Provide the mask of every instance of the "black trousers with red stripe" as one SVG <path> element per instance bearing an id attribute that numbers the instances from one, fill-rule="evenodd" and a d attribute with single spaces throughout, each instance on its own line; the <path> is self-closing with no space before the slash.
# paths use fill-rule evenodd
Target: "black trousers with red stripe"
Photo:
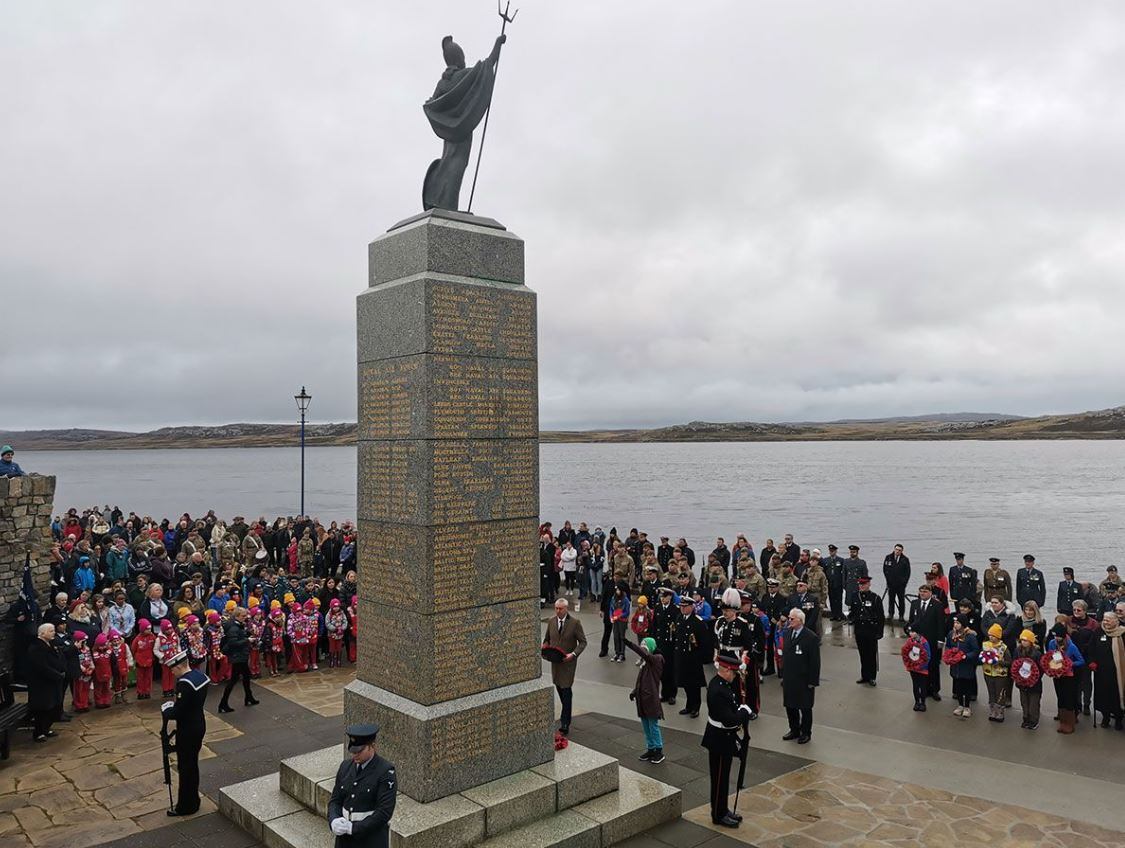
<path id="1" fill-rule="evenodd" d="M 711 794 L 711 813 L 713 821 L 717 821 L 729 814 L 728 802 L 730 778 L 730 771 L 733 761 L 733 753 L 721 753 L 710 749 L 709 753 Z"/>

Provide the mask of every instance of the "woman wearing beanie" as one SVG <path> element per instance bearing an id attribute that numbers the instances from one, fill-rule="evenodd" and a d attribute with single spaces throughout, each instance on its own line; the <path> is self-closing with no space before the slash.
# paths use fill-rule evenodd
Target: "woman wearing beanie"
<path id="1" fill-rule="evenodd" d="M 1051 630 L 1052 637 L 1048 643 L 1040 664 L 1043 672 L 1052 678 L 1058 702 L 1058 733 L 1070 734 L 1074 732 L 1078 705 L 1078 679 L 1075 672 L 1084 665 L 1084 660 L 1080 651 L 1069 638 L 1066 626 L 1061 623 L 1056 623 Z"/>
<path id="2" fill-rule="evenodd" d="M 989 703 L 989 721 L 1004 722 L 1004 698 L 1011 660 L 1009 649 L 1003 640 L 1003 626 L 994 622 L 988 629 L 987 638 L 981 646 L 980 659 L 983 670 Z"/>
<path id="3" fill-rule="evenodd" d="M 954 716 L 965 718 L 971 717 L 970 703 L 977 695 L 978 686 L 976 676 L 976 669 L 980 649 L 976 636 L 966 627 L 963 619 L 959 616 L 954 619 L 953 629 L 947 637 L 942 659 L 950 668 L 953 692 L 958 705 L 954 710 Z"/>
<path id="4" fill-rule="evenodd" d="M 629 697 L 636 704 L 637 712 L 642 724 L 646 742 L 646 750 L 638 759 L 655 764 L 664 762 L 663 743 L 659 722 L 663 717 L 661 695 L 661 682 L 665 659 L 659 652 L 655 638 L 645 637 L 638 646 L 628 641 L 624 643 L 627 648 L 640 656 L 642 666 L 638 671 L 636 682 Z"/>
<path id="5" fill-rule="evenodd" d="M 1019 690 L 1021 709 L 1023 715 L 1022 728 L 1032 730 L 1039 729 L 1040 705 L 1043 686 L 1040 668 L 1042 653 L 1037 643 L 1037 638 L 1031 630 L 1025 629 L 1020 633 L 1015 654 L 1010 670 L 1012 681 Z"/>

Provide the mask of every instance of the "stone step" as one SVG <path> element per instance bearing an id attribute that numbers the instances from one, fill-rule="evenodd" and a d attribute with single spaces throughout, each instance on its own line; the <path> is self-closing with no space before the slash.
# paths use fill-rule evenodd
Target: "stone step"
<path id="1" fill-rule="evenodd" d="M 543 819 L 534 821 L 480 843 L 481 848 L 602 848 L 601 837 L 601 827 L 599 823 L 570 810 L 563 810 Z"/>
<path id="2" fill-rule="evenodd" d="M 219 792 L 219 808 L 220 812 L 260 842 L 264 842 L 264 825 L 269 822 L 305 810 L 301 803 L 281 790 L 279 774 L 275 772 L 261 777 L 221 788 Z"/>
<path id="3" fill-rule="evenodd" d="M 600 824 L 600 845 L 611 846 L 659 824 L 679 818 L 682 812 L 682 790 L 652 778 L 619 766 L 619 789 L 573 807 L 573 812 Z"/>

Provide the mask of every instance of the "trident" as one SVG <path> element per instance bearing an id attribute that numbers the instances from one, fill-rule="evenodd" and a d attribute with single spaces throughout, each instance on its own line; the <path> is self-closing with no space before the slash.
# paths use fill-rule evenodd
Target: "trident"
<path id="1" fill-rule="evenodd" d="M 491 100 L 485 114 L 477 161 L 475 168 L 467 212 L 471 214 L 473 199 L 477 182 L 484 143 L 486 137 L 491 107 Z M 518 9 L 509 15 L 510 5 L 510 0 L 505 0 L 505 5 L 502 11 L 500 5 L 500 0 L 497 0 L 497 5 L 498 14 L 502 19 L 501 35 L 504 35 L 507 23 L 513 22 L 518 13 Z M 498 70 L 499 56 L 494 69 L 494 75 Z"/>

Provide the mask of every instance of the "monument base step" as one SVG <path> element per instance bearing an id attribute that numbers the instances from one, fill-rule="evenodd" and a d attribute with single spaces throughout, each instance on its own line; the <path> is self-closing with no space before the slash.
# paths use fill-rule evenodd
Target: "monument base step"
<path id="1" fill-rule="evenodd" d="M 550 846 L 565 848 L 597 848 L 612 845 L 681 814 L 681 790 L 619 766 L 612 757 L 573 743 L 551 762 L 423 805 L 400 793 L 391 823 L 391 845 L 395 848 L 465 848 L 481 844 L 494 848 Z M 342 745 L 283 760 L 280 772 L 220 789 L 220 811 L 269 848 L 329 848 L 334 844 L 325 817 L 337 766 L 343 759 Z"/>

